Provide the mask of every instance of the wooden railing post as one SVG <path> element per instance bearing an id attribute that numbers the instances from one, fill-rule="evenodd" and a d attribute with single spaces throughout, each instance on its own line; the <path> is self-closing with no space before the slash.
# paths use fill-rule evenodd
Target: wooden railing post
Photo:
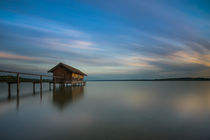
<path id="1" fill-rule="evenodd" d="M 19 96 L 19 92 L 20 84 L 20 75 L 21 74 L 17 73 L 17 96 Z"/>

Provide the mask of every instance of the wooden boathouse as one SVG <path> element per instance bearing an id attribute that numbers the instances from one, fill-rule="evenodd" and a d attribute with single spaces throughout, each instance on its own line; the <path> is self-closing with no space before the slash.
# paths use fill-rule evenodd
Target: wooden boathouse
<path id="1" fill-rule="evenodd" d="M 56 81 L 56 83 L 64 84 L 65 86 L 65 84 L 78 85 L 83 85 L 85 84 L 84 79 L 85 75 L 86 76 L 88 75 L 79 70 L 73 67 L 63 63 L 60 63 L 58 64 L 54 67 L 47 72 L 49 72 L 53 73 L 53 77 L 54 77 L 53 81 Z M 59 78 L 55 80 L 55 77 L 62 77 L 60 78 Z"/>

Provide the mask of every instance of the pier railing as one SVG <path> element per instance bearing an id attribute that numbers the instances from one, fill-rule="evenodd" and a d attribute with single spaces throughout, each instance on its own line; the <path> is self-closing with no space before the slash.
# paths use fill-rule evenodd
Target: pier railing
<path id="1" fill-rule="evenodd" d="M 33 84 L 33 91 L 35 94 L 35 84 L 38 83 L 40 84 L 40 92 L 42 92 L 42 83 L 44 82 L 48 82 L 49 84 L 49 88 L 51 91 L 51 83 L 53 83 L 53 89 L 55 89 L 56 85 L 56 79 L 62 78 L 64 77 L 56 76 L 47 75 L 37 74 L 21 72 L 17 72 L 11 71 L 0 70 L 0 73 L 3 73 L 16 74 L 16 78 L 14 79 L 0 79 L 0 82 L 4 82 L 8 83 L 8 97 L 12 96 L 11 95 L 10 88 L 11 90 L 11 84 L 17 84 L 17 96 L 19 96 L 20 84 L 22 82 L 32 82 Z M 39 76 L 39 79 L 33 79 L 21 78 L 20 75 L 26 75 L 35 76 Z M 52 80 L 48 79 L 47 80 L 43 80 L 43 76 L 44 77 L 52 78 Z M 7 74 L 6 76 L 8 76 Z"/>

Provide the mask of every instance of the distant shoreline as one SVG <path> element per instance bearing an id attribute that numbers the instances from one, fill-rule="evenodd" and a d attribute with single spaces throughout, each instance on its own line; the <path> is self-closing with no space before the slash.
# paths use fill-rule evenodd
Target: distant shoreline
<path id="1" fill-rule="evenodd" d="M 118 80 L 120 79 L 110 80 L 85 80 L 88 81 L 210 81 L 210 78 L 167 78 L 165 79 L 126 79 Z"/>
<path id="2" fill-rule="evenodd" d="M 157 79 L 123 79 L 119 80 L 121 79 L 105 80 L 84 80 L 88 82 L 94 81 L 92 82 L 97 81 L 101 82 L 106 81 L 210 81 L 210 78 L 203 78 L 197 77 L 199 78 L 173 78 Z M 17 77 L 13 76 L 0 76 L 0 82 L 7 81 L 16 81 L 17 79 Z M 31 81 L 39 81 L 39 79 L 27 78 L 21 78 L 23 77 L 19 78 L 22 80 L 20 81 L 26 81 L 24 82 Z M 45 79 L 43 80 L 46 81 L 51 81 L 53 80 Z"/>

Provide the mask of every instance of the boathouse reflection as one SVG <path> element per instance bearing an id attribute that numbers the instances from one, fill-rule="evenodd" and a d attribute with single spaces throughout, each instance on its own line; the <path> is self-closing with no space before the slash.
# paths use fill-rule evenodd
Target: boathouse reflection
<path id="1" fill-rule="evenodd" d="M 53 104 L 54 104 L 60 109 L 64 109 L 69 104 L 73 102 L 78 100 L 79 99 L 84 96 L 84 86 L 74 86 L 76 87 L 72 86 L 74 87 L 57 88 L 54 92 L 53 90 Z"/>

